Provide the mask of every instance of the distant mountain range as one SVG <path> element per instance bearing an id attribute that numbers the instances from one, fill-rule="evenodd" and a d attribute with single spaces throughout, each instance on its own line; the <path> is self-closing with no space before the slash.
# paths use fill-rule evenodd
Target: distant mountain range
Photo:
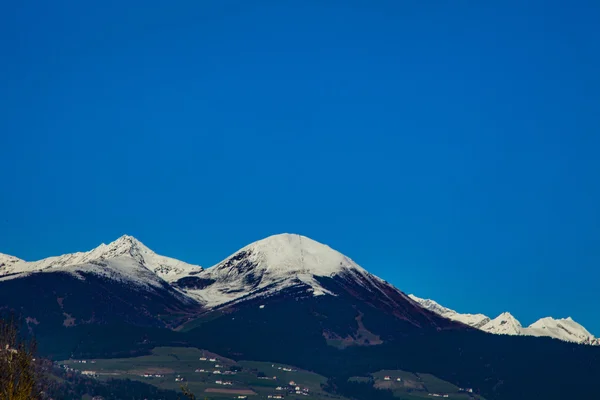
<path id="1" fill-rule="evenodd" d="M 366 271 L 347 257 L 325 245 L 300 235 L 283 234 L 272 236 L 248 245 L 214 266 L 205 270 L 201 267 L 156 254 L 137 239 L 126 235 L 107 245 L 103 244 L 93 250 L 28 262 L 8 255 L 0 255 L 0 302 L 19 310 L 38 329 L 48 325 L 69 327 L 92 323 L 101 324 L 123 322 L 136 325 L 175 328 L 199 316 L 225 309 L 239 308 L 256 301 L 293 296 L 297 298 L 330 298 L 338 309 L 348 309 L 344 314 L 350 324 L 356 323 L 356 317 L 365 314 L 388 315 L 391 319 L 382 326 L 382 333 L 391 337 L 399 332 L 409 332 L 414 329 L 466 329 L 463 325 L 429 312 L 393 286 Z M 345 346 L 359 342 L 379 343 L 379 335 L 370 335 L 365 328 L 353 338 L 343 330 L 323 323 L 323 335 Z M 44 297 L 44 307 L 22 295 L 31 287 L 39 288 L 38 293 Z"/>
<path id="2" fill-rule="evenodd" d="M 304 290 L 315 296 L 337 296 L 336 292 L 321 282 L 321 278 L 335 278 L 370 294 L 383 303 L 399 301 L 410 305 L 412 299 L 420 306 L 442 317 L 494 334 L 545 336 L 576 343 L 600 345 L 600 339 L 596 338 L 582 326 L 571 319 L 542 318 L 528 327 L 523 327 L 510 313 L 506 312 L 493 319 L 483 314 L 462 314 L 445 307 L 430 299 L 422 299 L 413 295 L 407 296 L 381 279 L 369 273 L 347 257 L 329 247 L 304 236 L 289 234 L 280 234 L 258 241 L 243 248 L 216 265 L 208 269 L 156 254 L 137 239 L 126 235 L 107 245 L 103 244 L 89 251 L 63 255 L 32 262 L 26 262 L 10 255 L 0 254 L 0 282 L 30 276 L 34 274 L 65 273 L 82 280 L 87 273 L 155 292 L 166 291 L 168 297 L 209 310 L 257 298 L 272 296 L 282 291 L 295 288 Z"/>
<path id="3" fill-rule="evenodd" d="M 542 318 L 527 327 L 523 327 L 517 319 L 509 313 L 505 312 L 493 319 L 483 314 L 462 314 L 445 307 L 430 299 L 423 299 L 413 295 L 409 295 L 409 297 L 419 303 L 425 308 L 451 320 L 458 321 L 483 331 L 495 334 L 532 336 L 543 337 L 549 337 L 565 341 L 590 345 L 600 345 L 600 339 L 596 338 L 581 325 L 576 322 L 570 317 L 562 319 L 556 319 L 549 317 Z"/>
<path id="4" fill-rule="evenodd" d="M 387 369 L 427 372 L 462 387 L 474 388 L 488 399 L 563 398 L 580 394 L 585 397 L 600 390 L 600 382 L 594 379 L 600 372 L 600 347 L 579 344 L 599 344 L 597 340 L 575 321 L 545 318 L 525 329 L 507 312 L 493 320 L 482 314 L 460 314 L 431 301 L 409 296 L 330 247 L 300 235 L 279 234 L 254 242 L 207 269 L 157 254 L 133 237 L 125 236 L 86 252 L 74 253 L 32 262 L 0 254 L 0 314 L 15 313 L 22 317 L 24 328 L 36 334 L 43 354 L 64 359 L 71 357 L 122 357 L 144 353 L 157 346 L 184 346 L 204 348 L 234 359 L 258 360 L 286 363 L 317 372 L 329 378 L 333 391 L 347 386 L 348 378 Z M 568 379 L 579 382 L 563 390 L 547 386 L 544 382 Z M 359 399 L 377 399 L 372 391 Z M 547 336 L 560 339 L 537 338 L 531 336 Z"/>

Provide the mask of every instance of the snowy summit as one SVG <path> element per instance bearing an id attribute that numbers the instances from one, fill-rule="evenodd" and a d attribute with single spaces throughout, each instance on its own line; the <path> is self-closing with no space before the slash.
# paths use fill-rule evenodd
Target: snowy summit
<path id="1" fill-rule="evenodd" d="M 198 277 L 215 282 L 205 289 L 186 292 L 208 306 L 214 306 L 255 294 L 265 296 L 290 287 L 301 285 L 309 286 L 314 295 L 332 294 L 319 283 L 315 277 L 330 277 L 347 274 L 356 274 L 369 280 L 378 280 L 349 258 L 326 245 L 317 242 L 307 237 L 296 234 L 277 234 L 255 242 L 243 248 L 216 265 L 203 271 Z"/>

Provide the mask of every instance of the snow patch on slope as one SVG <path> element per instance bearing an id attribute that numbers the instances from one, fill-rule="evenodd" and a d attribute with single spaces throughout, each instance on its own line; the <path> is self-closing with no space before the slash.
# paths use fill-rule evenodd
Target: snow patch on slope
<path id="1" fill-rule="evenodd" d="M 480 328 L 484 325 L 491 321 L 490 318 L 482 314 L 463 314 L 459 313 L 454 310 L 445 307 L 430 299 L 423 299 L 411 294 L 409 297 L 418 303 L 423 307 L 441 316 L 476 328 Z"/>
<path id="2" fill-rule="evenodd" d="M 24 261 L 16 257 L 5 254 L 0 253 L 0 276 L 2 273 L 2 271 L 6 270 L 6 271 L 14 269 L 14 265 L 24 262 Z"/>

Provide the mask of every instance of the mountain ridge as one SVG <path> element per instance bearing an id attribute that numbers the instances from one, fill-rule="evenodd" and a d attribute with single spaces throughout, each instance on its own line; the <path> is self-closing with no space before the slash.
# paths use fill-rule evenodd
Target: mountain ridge
<path id="1" fill-rule="evenodd" d="M 519 321 L 509 312 L 504 312 L 495 318 L 491 319 L 483 314 L 474 314 L 482 317 L 479 324 L 473 322 L 472 314 L 462 314 L 443 306 L 431 299 L 423 299 L 411 294 L 409 297 L 431 311 L 450 319 L 461 322 L 488 333 L 497 334 L 521 336 L 552 337 L 551 338 L 577 343 L 592 345 L 600 345 L 600 339 L 595 337 L 581 325 L 573 320 L 571 317 L 563 318 L 543 317 L 526 327 L 523 327 Z M 481 324 L 482 321 L 486 323 Z"/>
<path id="2" fill-rule="evenodd" d="M 18 260 L 0 267 L 0 312 L 18 312 L 26 329 L 35 334 L 43 353 L 52 357 L 57 354 L 85 359 L 140 354 L 156 346 L 202 347 L 236 360 L 250 359 L 285 363 L 320 372 L 331 380 L 332 386 L 381 369 L 399 369 L 429 373 L 463 387 L 479 388 L 486 398 L 501 400 L 536 398 L 561 399 L 576 394 L 589 397 L 598 391 L 597 377 L 600 366 L 600 347 L 521 335 L 493 335 L 441 315 L 424 307 L 397 288 L 364 270 L 347 257 L 326 246 L 298 235 L 282 234 L 267 238 L 242 248 L 211 268 L 183 270 L 161 278 L 157 269 L 162 263 L 132 238 L 123 237 L 114 244 L 100 246 L 94 256 L 88 255 L 85 264 L 67 265 L 83 258 L 63 257 L 57 265 L 47 262 L 44 269 L 24 268 L 24 272 L 7 273 Z M 562 328 L 550 324 L 553 319 L 536 328 L 543 333 L 551 329 L 571 329 L 569 319 L 561 320 Z M 211 286 L 221 297 L 208 302 L 197 296 Z M 579 383 L 566 388 L 546 385 L 547 381 L 562 382 L 565 378 Z M 359 398 L 373 399 L 374 392 Z"/>
<path id="3" fill-rule="evenodd" d="M 150 275 L 144 274 L 143 270 L 137 271 L 140 273 L 134 275 L 130 273 L 135 264 L 152 272 L 159 278 L 168 282 L 178 279 L 182 276 L 199 272 L 202 267 L 186 263 L 176 259 L 159 255 L 152 251 L 140 241 L 129 235 L 124 235 L 107 245 L 103 243 L 89 251 L 83 252 L 69 253 L 59 256 L 52 256 L 36 261 L 27 261 L 11 256 L 0 253 L 0 279 L 8 275 L 12 277 L 19 274 L 28 273 L 62 271 L 75 274 L 79 271 L 92 271 L 99 273 L 98 263 L 115 261 L 111 266 L 118 270 L 122 279 L 141 284 L 148 284 L 143 278 L 153 281 Z"/>
<path id="4" fill-rule="evenodd" d="M 547 336 L 578 343 L 600 344 L 600 340 L 591 335 L 585 328 L 571 319 L 542 318 L 528 327 L 522 327 L 518 320 L 509 313 L 504 313 L 493 319 L 483 314 L 463 314 L 447 308 L 432 300 L 419 298 L 413 295 L 408 296 L 382 279 L 370 273 L 348 257 L 326 245 L 301 235 L 285 233 L 267 237 L 245 246 L 211 267 L 206 269 L 169 257 L 158 255 L 133 236 L 125 235 L 108 244 L 102 244 L 87 252 L 77 252 L 30 262 L 0 252 L 0 281 L 38 273 L 63 272 L 71 274 L 79 279 L 85 274 L 89 273 L 141 286 L 161 289 L 166 284 L 189 300 L 200 304 L 207 309 L 214 309 L 257 298 L 267 298 L 287 289 L 298 290 L 310 296 L 338 296 L 326 283 L 330 277 L 339 285 L 373 299 L 378 297 L 383 308 L 388 301 L 394 307 L 401 301 L 414 302 L 425 309 L 445 318 L 489 333 L 498 334 L 537 336 Z"/>

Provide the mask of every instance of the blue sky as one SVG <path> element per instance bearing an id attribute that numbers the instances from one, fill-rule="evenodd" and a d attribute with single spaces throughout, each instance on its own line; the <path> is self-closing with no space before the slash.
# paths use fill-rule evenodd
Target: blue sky
<path id="1" fill-rule="evenodd" d="M 0 183 L 0 251 L 30 260 L 94 247 L 126 233 L 134 235 L 158 252 L 208 267 L 249 242 L 279 232 L 301 233 L 328 244 L 405 291 L 433 298 L 460 311 L 496 315 L 507 309 L 526 325 L 543 316 L 572 317 L 600 336 L 600 111 L 600 2 L 497 2 L 493 5 L 462 2 L 380 1 L 222 1 L 198 2 L 83 2 L 7 3 L 0 6 Z"/>

